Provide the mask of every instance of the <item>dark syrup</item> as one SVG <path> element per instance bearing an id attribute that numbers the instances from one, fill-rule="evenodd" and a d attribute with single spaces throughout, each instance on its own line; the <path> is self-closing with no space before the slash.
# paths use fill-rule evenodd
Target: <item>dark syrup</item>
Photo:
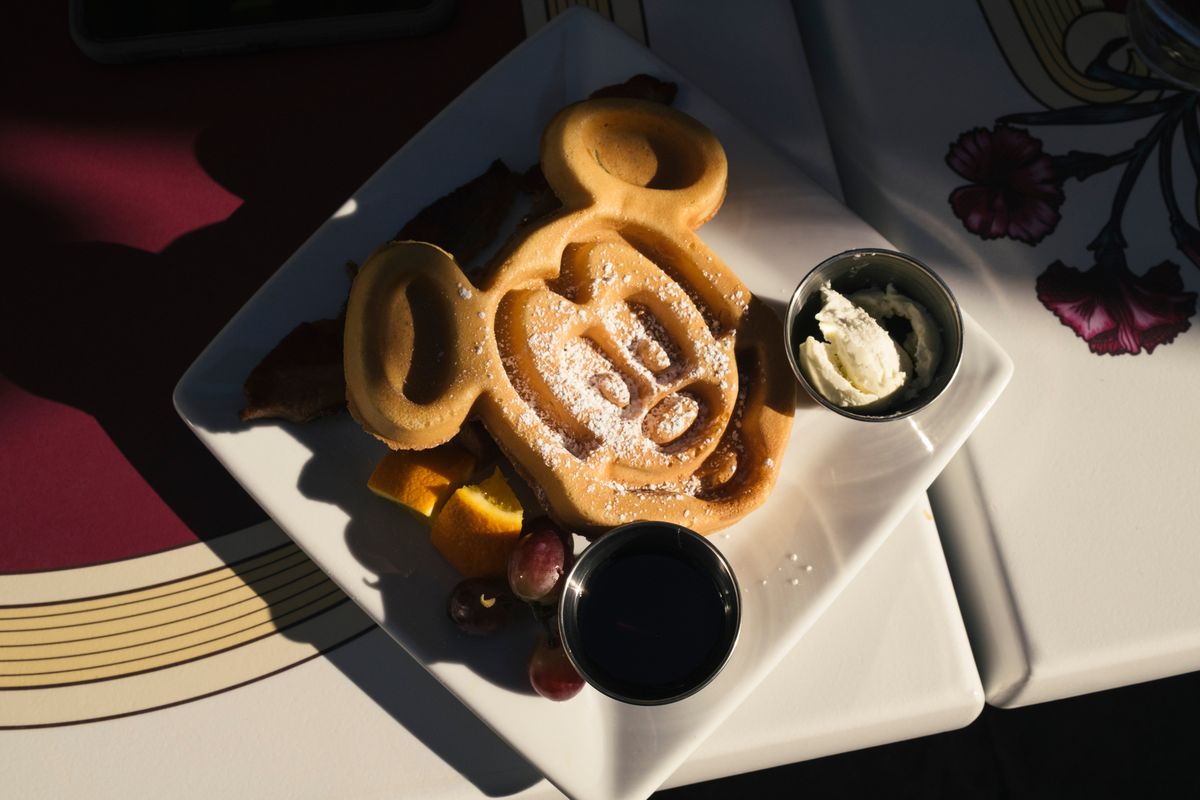
<path id="1" fill-rule="evenodd" d="M 580 599 L 577 617 L 582 654 L 599 677 L 633 695 L 656 695 L 684 691 L 706 681 L 721 664 L 729 647 L 727 628 L 730 624 L 726 603 L 711 574 L 687 560 L 654 553 L 635 553 L 619 556 L 596 569 L 588 579 L 587 589 Z"/>

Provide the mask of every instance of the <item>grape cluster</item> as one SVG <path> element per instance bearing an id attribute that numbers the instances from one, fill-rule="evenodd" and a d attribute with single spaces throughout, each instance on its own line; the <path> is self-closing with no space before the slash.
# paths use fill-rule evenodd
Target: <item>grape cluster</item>
<path id="1" fill-rule="evenodd" d="M 529 658 L 528 675 L 531 686 L 540 696 L 557 701 L 570 699 L 582 689 L 583 680 L 571 663 L 558 638 L 556 627 L 556 610 L 565 578 L 573 557 L 570 535 L 545 517 L 531 522 L 514 547 L 507 564 L 507 578 L 467 578 L 455 586 L 448 600 L 448 614 L 459 629 L 471 635 L 486 635 L 501 629 L 509 623 L 514 608 L 522 601 L 530 607 L 543 626 L 543 631 Z"/>

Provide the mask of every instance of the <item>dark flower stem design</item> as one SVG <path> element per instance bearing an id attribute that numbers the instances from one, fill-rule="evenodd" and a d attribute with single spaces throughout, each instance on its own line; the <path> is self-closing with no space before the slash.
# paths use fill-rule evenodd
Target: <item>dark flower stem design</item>
<path id="1" fill-rule="evenodd" d="M 1179 115 L 1166 118 L 1168 125 L 1164 132 L 1164 144 L 1158 148 L 1159 156 L 1158 163 L 1160 184 L 1164 200 L 1172 226 L 1184 222 L 1183 214 L 1175 195 L 1172 168 L 1173 153 L 1170 144 L 1174 137 L 1175 131 L 1179 124 Z"/>
<path id="2" fill-rule="evenodd" d="M 1138 141 L 1132 149 L 1132 155 L 1121 178 L 1114 198 L 1110 215 L 1099 235 L 1088 245 L 1088 249 L 1096 251 L 1102 260 L 1109 247 L 1119 247 L 1122 251 L 1127 246 L 1121 228 L 1121 222 L 1128 199 L 1150 155 L 1157 146 L 1161 150 L 1170 150 L 1170 141 L 1163 142 L 1164 132 L 1173 131 L 1178 121 L 1180 110 L 1175 109 L 1161 118 L 1144 138 Z"/>
<path id="3" fill-rule="evenodd" d="M 1131 148 L 1116 154 L 1108 155 L 1082 152 L 1074 150 L 1070 151 L 1064 156 L 1052 156 L 1052 164 L 1056 175 L 1070 177 L 1080 181 L 1130 160 L 1135 155 L 1135 149 Z"/>
<path id="4" fill-rule="evenodd" d="M 1197 122 L 1197 114 L 1189 112 L 1184 115 L 1183 120 L 1185 146 L 1189 156 L 1193 169 L 1200 175 L 1200 126 Z M 1193 109 L 1196 104 L 1193 100 Z"/>
<path id="5" fill-rule="evenodd" d="M 957 188 L 950 196 L 951 207 L 967 229 L 985 239 L 1004 236 L 1036 245 L 1057 228 L 1065 181 L 1079 181 L 1123 165 L 1108 218 L 1088 247 L 1094 254 L 1095 266 L 1083 272 L 1056 260 L 1037 279 L 1036 289 L 1039 300 L 1098 354 L 1136 354 L 1170 342 L 1189 327 L 1196 310 L 1197 293 L 1185 291 L 1178 265 L 1166 260 L 1138 277 L 1127 268 L 1122 222 L 1127 203 L 1150 158 L 1156 149 L 1159 184 L 1172 235 L 1179 250 L 1200 268 L 1200 228 L 1188 220 L 1178 202 L 1172 173 L 1174 144 L 1180 128 L 1190 164 L 1200 175 L 1200 125 L 1197 121 L 1197 96 L 1156 78 L 1126 74 L 1111 67 L 1108 60 L 1128 42 L 1121 37 L 1106 44 L 1085 71 L 1088 77 L 1120 88 L 1161 93 L 1155 100 L 1115 105 L 1090 105 L 1000 116 L 993 131 L 978 129 L 962 134 L 946 156 L 947 165 L 973 184 Z M 1015 126 L 1078 126 L 1128 122 L 1157 117 L 1151 129 L 1130 148 L 1112 155 L 1071 150 L 1064 155 L 1045 156 L 1041 142 Z"/>
<path id="6" fill-rule="evenodd" d="M 1084 125 L 1109 124 L 1132 121 L 1160 114 L 1170 110 L 1176 105 L 1174 96 L 1165 99 L 1144 103 L 1110 106 L 1077 106 L 1041 112 L 1021 113 L 1006 115 L 997 119 L 997 123 L 1013 125 Z"/>
<path id="7" fill-rule="evenodd" d="M 1111 67 L 1108 60 L 1129 42 L 1124 38 L 1116 38 L 1107 43 L 1099 52 L 1085 70 L 1085 75 L 1089 78 L 1119 88 L 1141 91 L 1158 91 L 1177 90 L 1177 85 L 1151 76 L 1140 76 L 1122 72 Z"/>

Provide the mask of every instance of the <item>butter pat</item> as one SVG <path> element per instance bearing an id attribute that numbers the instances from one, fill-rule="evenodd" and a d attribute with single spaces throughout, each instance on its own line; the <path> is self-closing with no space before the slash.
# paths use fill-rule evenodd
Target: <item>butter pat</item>
<path id="1" fill-rule="evenodd" d="M 923 305 L 896 291 L 895 287 L 889 283 L 885 291 L 870 289 L 857 292 L 850 296 L 849 300 L 877 320 L 900 317 L 908 321 L 911 331 L 900 344 L 913 360 L 913 374 L 905 390 L 905 397 L 913 397 L 930 384 L 942 357 L 943 349 L 941 335 L 935 322 Z"/>
<path id="2" fill-rule="evenodd" d="M 869 409 L 881 407 L 894 398 L 908 383 L 913 370 L 912 358 L 888 333 L 872 315 L 826 284 L 820 288 L 824 305 L 815 317 L 825 341 L 819 341 L 810 336 L 799 347 L 799 361 L 806 378 L 825 397 L 837 406 Z"/>

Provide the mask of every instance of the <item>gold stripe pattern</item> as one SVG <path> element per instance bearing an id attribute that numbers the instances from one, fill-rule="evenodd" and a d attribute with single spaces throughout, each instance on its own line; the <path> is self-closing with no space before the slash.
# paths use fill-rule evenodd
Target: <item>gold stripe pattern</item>
<path id="1" fill-rule="evenodd" d="M 1012 7 L 1028 39 L 1047 74 L 1056 84 L 1073 97 L 1088 103 L 1114 103 L 1127 101 L 1139 94 L 1136 90 L 1122 89 L 1088 78 L 1068 60 L 1065 44 L 1068 28 L 1086 12 L 1079 0 L 1012 0 Z M 1149 72 L 1139 60 L 1132 64 L 1132 73 L 1143 77 Z"/>
<path id="2" fill-rule="evenodd" d="M 0 690 L 63 686 L 122 677 L 173 666 L 220 653 L 257 640 L 311 618 L 348 599 L 295 545 L 287 544 L 240 562 L 159 585 L 106 596 L 35 605 L 0 606 Z"/>

